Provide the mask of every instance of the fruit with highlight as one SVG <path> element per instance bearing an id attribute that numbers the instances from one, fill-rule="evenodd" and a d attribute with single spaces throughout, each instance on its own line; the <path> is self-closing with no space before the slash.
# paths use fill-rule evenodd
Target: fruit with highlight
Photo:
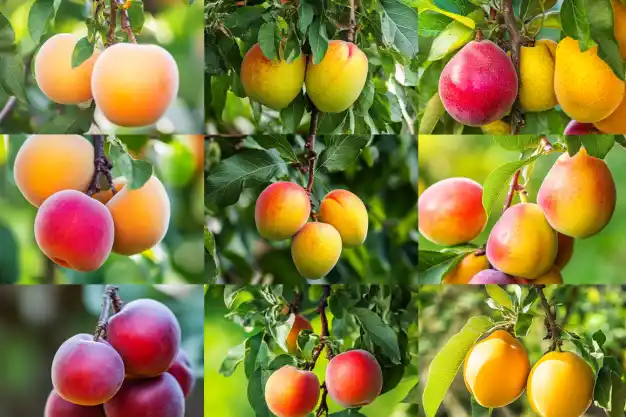
<path id="1" fill-rule="evenodd" d="M 376 358 L 369 352 L 362 350 L 352 350 L 341 353 L 330 360 L 327 367 L 325 380 L 329 396 L 340 405 L 345 408 L 355 408 L 371 404 L 380 395 L 383 384 L 383 379 L 382 370 Z"/>
<path id="2" fill-rule="evenodd" d="M 44 411 L 44 417 L 105 417 L 103 409 L 101 406 L 83 406 L 75 404 L 65 400 L 61 397 L 53 390 L 50 394 L 47 400 Z"/>
<path id="3" fill-rule="evenodd" d="M 278 417 L 305 417 L 315 409 L 319 398 L 320 386 L 318 378 L 313 372 L 300 370 L 292 366 L 284 366 L 279 369 L 270 375 L 265 386 L 265 401 L 270 411 Z"/>
<path id="4" fill-rule="evenodd" d="M 277 182 L 270 185 L 262 191 L 257 200 L 255 206 L 255 221 L 257 229 L 260 235 L 266 239 L 271 240 L 282 240 L 290 238 L 301 230 L 305 225 L 309 219 L 311 208 L 311 204 L 306 190 L 299 185 L 291 182 Z"/>
<path id="5" fill-rule="evenodd" d="M 294 237 L 292 241 L 291 250 L 292 258 L 298 271 L 303 277 L 311 279 L 318 279 L 328 274 L 337 263 L 341 254 L 342 248 L 342 244 L 341 237 L 338 231 L 331 225 L 319 222 L 309 222 Z"/>
<path id="6" fill-rule="evenodd" d="M 368 214 L 365 206 L 358 196 L 346 190 L 337 189 L 332 191 L 326 195 L 320 204 L 319 210 L 320 220 L 335 227 L 341 236 L 342 242 L 344 247 L 353 247 L 361 245 L 366 239 L 368 228 Z"/>
<path id="7" fill-rule="evenodd" d="M 554 90 L 554 81 L 555 59 L 557 45 L 554 41 L 547 39 L 542 39 L 536 41 L 534 46 L 521 46 L 520 83 L 519 96 L 521 108 L 528 112 L 540 112 L 548 110 L 554 107 L 558 104 Z"/>

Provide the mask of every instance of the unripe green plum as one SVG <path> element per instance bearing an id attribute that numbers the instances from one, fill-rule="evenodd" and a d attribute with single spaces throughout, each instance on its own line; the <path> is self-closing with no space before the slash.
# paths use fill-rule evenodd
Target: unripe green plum
<path id="1" fill-rule="evenodd" d="M 291 182 L 277 182 L 270 185 L 262 191 L 256 202 L 255 209 L 255 221 L 258 232 L 263 237 L 269 240 L 282 240 L 290 238 L 301 230 L 307 222 L 310 216 L 311 207 L 309 197 L 305 189 L 299 185 Z"/>
<path id="2" fill-rule="evenodd" d="M 511 276 L 531 279 L 535 279 L 546 273 L 554 264 L 558 248 L 557 235 L 546 219 L 542 210 L 538 205 L 530 203 L 522 203 L 511 207 L 504 212 L 491 231 L 487 243 L 487 256 L 491 264 L 497 269 Z"/>
<path id="3" fill-rule="evenodd" d="M 346 190 L 337 189 L 332 191 L 326 195 L 320 204 L 319 215 L 322 222 L 330 224 L 335 227 L 341 236 L 342 242 L 344 247 L 355 247 L 363 244 L 367 235 L 368 227 L 368 214 L 365 206 L 358 196 Z"/>
<path id="4" fill-rule="evenodd" d="M 297 269 L 303 277 L 311 279 L 319 279 L 329 273 L 338 261 L 341 254 L 342 244 L 341 237 L 338 231 L 331 225 L 318 222 L 311 222 L 306 224 L 299 233 L 293 237 L 291 249 L 292 258 Z"/>
<path id="5" fill-rule="evenodd" d="M 357 349 L 342 353 L 332 358 L 329 363 L 326 370 L 326 384 L 329 395 L 333 400 L 345 408 L 355 408 L 371 404 L 379 396 L 382 389 L 383 381 L 382 369 L 374 356 L 370 353 L 366 351 Z"/>

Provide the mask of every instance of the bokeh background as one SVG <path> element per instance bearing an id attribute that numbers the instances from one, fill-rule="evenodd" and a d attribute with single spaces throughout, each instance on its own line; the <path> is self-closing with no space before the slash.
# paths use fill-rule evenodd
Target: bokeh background
<path id="1" fill-rule="evenodd" d="M 47 283 L 201 283 L 205 282 L 202 233 L 203 215 L 203 194 L 204 138 L 198 135 L 164 136 L 154 139 L 144 135 L 118 136 L 127 146 L 131 154 L 152 163 L 155 175 L 160 178 L 166 188 L 171 204 L 172 213 L 168 231 L 163 241 L 152 249 L 130 257 L 112 253 L 104 265 L 97 271 L 84 273 L 58 267 L 43 254 L 37 245 L 34 236 L 34 221 L 37 209 L 26 201 L 14 183 L 13 164 L 18 150 L 26 139 L 27 135 L 0 135 L 0 249 L 0 283 L 42 284 Z M 113 177 L 119 175 L 114 168 Z"/>
<path id="2" fill-rule="evenodd" d="M 255 413 L 248 403 L 246 391 L 248 385 L 243 365 L 239 366 L 232 376 L 226 377 L 219 374 L 220 365 L 230 349 L 240 344 L 250 335 L 240 325 L 225 317 L 229 312 L 224 303 L 224 285 L 210 285 L 205 297 L 205 394 L 205 415 L 224 417 L 254 417 Z M 370 417 L 406 417 L 415 415 L 418 406 L 399 402 L 404 399 L 417 382 L 417 324 L 409 329 L 409 343 L 414 354 L 413 364 L 407 368 L 404 380 L 394 389 L 378 397 L 374 403 L 359 410 L 363 415 Z M 321 333 L 321 322 L 318 315 L 313 311 L 317 306 L 305 296 L 302 305 L 302 313 L 308 318 L 317 334 Z M 323 381 L 327 362 L 326 356 L 322 353 L 318 360 L 315 372 L 319 379 Z M 330 413 L 344 410 L 329 398 Z M 328 318 L 332 322 L 332 314 L 327 311 Z"/>
<path id="3" fill-rule="evenodd" d="M 483 286 L 426 285 L 420 287 L 418 296 L 419 304 L 419 347 L 420 399 L 427 379 L 428 370 L 433 358 L 454 334 L 458 333 L 471 316 L 484 315 L 494 318 L 500 318 L 486 303 L 488 296 Z M 560 302 L 556 319 L 566 330 L 582 335 L 591 334 L 601 329 L 608 338 L 604 346 L 606 355 L 617 357 L 622 364 L 626 366 L 626 321 L 625 288 L 617 286 L 571 286 L 548 286 L 544 291 L 549 300 L 554 294 Z M 459 372 L 451 388 L 446 395 L 437 415 L 439 417 L 471 417 L 470 396 L 464 384 L 462 372 Z M 545 329 L 542 318 L 535 318 L 527 337 L 523 338 L 523 343 L 529 354 L 531 365 L 537 362 L 549 346 L 550 341 L 543 340 Z M 493 411 L 493 417 L 535 417 L 524 393 L 521 398 L 510 405 Z M 588 417 L 598 417 L 607 415 L 603 411 L 592 407 L 584 415 Z M 571 343 L 566 342 L 563 350 L 575 350 Z M 420 411 L 419 416 L 425 415 Z"/>
<path id="4" fill-rule="evenodd" d="M 0 416 L 23 417 L 42 416 L 47 397 L 52 389 L 50 373 L 52 360 L 58 348 L 64 341 L 78 333 L 93 333 L 100 313 L 105 285 L 79 286 L 75 285 L 53 286 L 5 286 L 0 286 L 0 367 Z M 196 385 L 192 394 L 187 400 L 185 417 L 203 417 L 203 287 L 198 285 L 157 286 L 125 285 L 120 287 L 119 294 L 125 303 L 140 298 L 151 298 L 164 303 L 173 311 L 180 323 L 182 332 L 182 346 L 188 353 L 197 377 Z"/>
<path id="5" fill-rule="evenodd" d="M 607 227 L 598 234 L 590 238 L 576 240 L 574 254 L 570 262 L 563 270 L 564 283 L 571 284 L 624 283 L 623 260 L 626 255 L 626 248 L 621 243 L 626 232 L 626 191 L 626 182 L 620 179 L 626 178 L 626 150 L 617 145 L 610 151 L 605 160 L 613 173 L 617 189 L 617 203 L 615 213 Z M 423 136 L 418 137 L 420 175 L 419 180 L 420 191 L 440 180 L 452 177 L 467 177 L 482 184 L 491 172 L 497 167 L 505 163 L 519 160 L 519 153 L 505 150 L 496 143 L 491 136 Z M 536 202 L 536 196 L 543 179 L 560 154 L 556 153 L 541 158 L 537 161 L 528 186 L 529 202 Z M 505 192 L 495 206 L 487 226 L 483 232 L 474 242 L 480 245 L 485 244 L 489 233 L 498 218 L 506 193 Z M 419 241 L 419 249 L 436 249 L 437 245 L 420 236 Z"/>
<path id="6" fill-rule="evenodd" d="M 178 65 L 180 86 L 178 97 L 162 119 L 155 126 L 138 128 L 120 128 L 111 124 L 97 110 L 95 117 L 98 125 L 103 132 L 120 134 L 129 133 L 204 133 L 204 96 L 202 87 L 204 82 L 204 9 L 203 1 L 195 1 L 191 6 L 189 0 L 144 0 L 145 22 L 141 33 L 137 38 L 138 43 L 146 43 L 160 45 L 172 54 Z M 37 46 L 30 36 L 28 29 L 28 15 L 34 0 L 1 0 L 0 10 L 9 20 L 16 34 L 17 53 L 25 64 L 27 74 L 26 89 L 29 105 L 19 104 L 0 126 L 0 133 L 23 133 L 38 132 L 37 127 L 56 115 L 61 106 L 51 102 L 44 96 L 35 83 L 33 72 L 29 68 Z M 88 35 L 85 20 L 92 10 L 92 0 L 84 0 L 60 1 L 56 0 L 54 4 L 59 4 L 54 22 L 43 36 L 39 43 L 58 33 L 72 33 L 80 37 Z M 0 87 L 0 106 L 4 106 L 8 99 L 7 94 Z M 98 133 L 97 127 L 93 127 L 92 133 Z"/>

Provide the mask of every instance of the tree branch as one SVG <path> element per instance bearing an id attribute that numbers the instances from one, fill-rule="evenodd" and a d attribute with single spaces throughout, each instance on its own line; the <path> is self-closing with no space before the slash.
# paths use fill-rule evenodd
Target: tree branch
<path id="1" fill-rule="evenodd" d="M 0 124 L 2 123 L 4 119 L 8 116 L 14 107 L 17 101 L 16 97 L 15 96 L 11 96 L 3 108 L 0 112 Z"/>
<path id="2" fill-rule="evenodd" d="M 350 42 L 354 42 L 355 38 L 356 26 L 357 22 L 356 21 L 356 11 L 355 0 L 349 0 L 350 18 L 349 22 L 349 26 L 347 40 Z"/>
<path id="3" fill-rule="evenodd" d="M 115 34 L 117 22 L 117 1 L 111 1 L 110 4 L 109 28 L 107 36 L 107 46 L 115 44 Z"/>
<path id="4" fill-rule="evenodd" d="M 519 185 L 519 179 L 521 172 L 521 170 L 517 170 L 513 176 L 513 177 L 511 181 L 508 193 L 506 197 L 505 202 L 503 209 L 503 213 L 504 212 L 511 206 L 515 193 L 518 189 Z"/>
<path id="5" fill-rule="evenodd" d="M 311 208 L 312 218 L 317 222 L 317 214 L 315 211 L 312 195 L 312 191 L 315 177 L 315 164 L 317 155 L 315 151 L 315 144 L 317 133 L 317 128 L 319 117 L 319 111 L 309 98 L 311 109 L 311 118 L 309 132 L 306 140 L 305 147 L 308 151 L 306 157 L 308 164 L 308 180 L 306 190 L 309 197 Z"/>
<path id="6" fill-rule="evenodd" d="M 546 285 L 535 285 L 535 289 L 539 297 L 542 307 L 544 310 L 546 318 L 545 325 L 546 325 L 547 335 L 544 339 L 551 339 L 552 343 L 549 350 L 551 351 L 560 350 L 562 343 L 560 335 L 560 330 L 556 322 L 556 313 L 550 305 L 543 291 Z"/>
<path id="7" fill-rule="evenodd" d="M 518 82 L 518 89 L 521 82 L 520 69 L 521 37 L 518 29 L 513 6 L 513 0 L 503 0 L 503 12 L 504 22 L 506 29 L 509 34 L 511 50 L 511 58 L 517 74 Z M 511 111 L 511 131 L 510 133 L 514 135 L 519 133 L 519 128 L 524 125 L 524 120 L 520 108 L 519 97 L 518 95 Z"/>
<path id="8" fill-rule="evenodd" d="M 94 335 L 94 340 L 97 341 L 100 339 L 105 337 L 109 318 L 111 310 L 115 300 L 121 301 L 117 293 L 119 289 L 118 287 L 108 285 L 105 289 L 103 296 L 103 301 L 101 313 L 99 317 L 98 321 Z"/>
<path id="9" fill-rule="evenodd" d="M 102 174 L 105 178 L 114 196 L 116 193 L 111 173 L 113 166 L 110 160 L 106 156 L 104 150 L 104 145 L 105 139 L 103 135 L 94 135 L 94 142 L 95 154 L 94 159 L 95 171 L 87 191 L 87 195 L 92 196 L 101 190 L 99 179 Z"/>
<path id="10" fill-rule="evenodd" d="M 325 346 L 327 357 L 330 361 L 334 356 L 332 348 L 328 339 L 330 335 L 328 319 L 326 315 L 326 309 L 328 306 L 328 298 L 330 297 L 331 289 L 330 285 L 323 285 L 323 294 L 319 304 L 318 303 L 317 311 L 320 315 L 322 330 L 320 336 L 320 344 L 313 349 L 312 360 L 309 364 L 309 370 L 313 370 L 318 359 Z M 321 391 L 322 391 L 320 404 L 316 412 L 316 417 L 327 416 L 329 411 L 327 400 L 328 391 L 325 381 L 320 387 Z"/>
<path id="11" fill-rule="evenodd" d="M 131 43 L 136 44 L 137 41 L 132 30 L 131 24 L 127 9 L 126 10 L 125 4 L 126 4 L 125 0 L 115 0 L 120 8 L 120 18 L 122 29 L 126 32 Z"/>

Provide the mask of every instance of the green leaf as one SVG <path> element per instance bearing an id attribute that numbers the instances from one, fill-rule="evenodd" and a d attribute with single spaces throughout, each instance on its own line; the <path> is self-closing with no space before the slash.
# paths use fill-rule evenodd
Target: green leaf
<path id="1" fill-rule="evenodd" d="M 474 38 L 474 30 L 469 28 L 460 22 L 454 21 L 447 26 L 440 34 L 435 37 L 429 51 L 428 60 L 430 62 L 439 60 L 445 58 L 451 53 L 459 49 L 469 42 Z"/>
<path id="2" fill-rule="evenodd" d="M 77 43 L 74 48 L 72 55 L 72 68 L 75 68 L 79 66 L 93 55 L 94 49 L 94 45 L 90 43 L 88 37 L 82 37 Z"/>
<path id="3" fill-rule="evenodd" d="M 300 34 L 306 34 L 308 29 L 314 18 L 315 13 L 315 9 L 311 1 L 313 0 L 300 0 L 299 11 L 298 15 L 299 17 L 298 23 L 299 27 Z"/>
<path id="4" fill-rule="evenodd" d="M 309 27 L 308 36 L 309 42 L 313 56 L 313 64 L 319 64 L 325 56 L 328 48 L 329 39 L 326 30 L 326 26 L 322 23 L 321 18 L 316 16 Z"/>
<path id="5" fill-rule="evenodd" d="M 236 8 L 236 10 L 228 14 L 228 17 L 224 24 L 226 28 L 233 29 L 244 29 L 246 30 L 255 23 L 261 20 L 262 15 L 265 13 L 265 9 L 260 6 L 245 6 Z"/>
<path id="6" fill-rule="evenodd" d="M 540 142 L 540 138 L 535 135 L 522 135 L 514 136 L 494 136 L 494 140 L 498 145 L 507 150 L 512 151 L 523 152 L 528 149 L 534 148 L 538 146 Z"/>
<path id="7" fill-rule="evenodd" d="M 485 286 L 486 290 L 488 294 L 497 304 L 506 308 L 513 311 L 513 306 L 510 298 L 508 293 L 504 289 L 497 285 L 491 284 Z"/>
<path id="8" fill-rule="evenodd" d="M 120 146 L 114 143 L 112 143 L 110 150 L 111 158 L 113 159 L 114 165 L 126 179 L 128 188 L 131 190 L 139 189 L 150 179 L 153 173 L 153 168 L 151 164 L 145 161 L 132 158 L 128 152 Z"/>
<path id="9" fill-rule="evenodd" d="M 369 74 L 364 87 L 359 97 L 355 103 L 354 106 L 355 113 L 358 115 L 364 116 L 368 114 L 370 109 L 373 105 L 375 94 L 375 85 L 371 77 Z"/>
<path id="10" fill-rule="evenodd" d="M 28 18 L 28 30 L 35 44 L 38 44 L 42 35 L 47 32 L 47 27 L 54 17 L 55 12 L 54 5 L 54 0 L 36 0 L 30 10 Z"/>
<path id="11" fill-rule="evenodd" d="M 402 53 L 412 59 L 418 53 L 418 14 L 416 10 L 410 7 L 399 0 L 380 0 L 384 13 L 382 20 L 382 27 L 385 38 L 392 40 L 394 46 Z"/>
<path id="12" fill-rule="evenodd" d="M 248 187 L 267 182 L 282 172 L 286 172 L 286 163 L 281 159 L 278 150 L 272 149 L 268 151 L 254 150 L 246 150 L 224 160 L 213 170 L 208 175 L 205 186 L 205 204 L 216 204 L 220 206 L 228 206 L 236 203 L 244 187 Z"/>
<path id="13" fill-rule="evenodd" d="M 580 140 L 588 153 L 588 154 L 597 158 L 604 159 L 608 153 L 613 147 L 615 143 L 615 136 L 611 135 L 591 135 L 587 136 L 580 136 Z"/>
<path id="14" fill-rule="evenodd" d="M 67 133 L 84 133 L 88 131 L 93 118 L 93 107 L 89 110 L 74 112 L 69 112 L 58 116 L 54 116 L 38 129 L 38 133 L 54 134 Z"/>
<path id="15" fill-rule="evenodd" d="M 21 102 L 26 103 L 27 99 L 25 87 L 25 80 L 26 78 L 24 65 L 17 55 L 6 55 L 0 54 L 0 86 L 9 94 L 14 96 Z"/>
<path id="16" fill-rule="evenodd" d="M 435 128 L 440 119 L 445 113 L 445 107 L 444 107 L 438 91 L 428 100 L 423 115 L 420 121 L 419 129 L 418 134 L 431 134 Z"/>
<path id="17" fill-rule="evenodd" d="M 421 37 L 433 37 L 438 35 L 442 31 L 450 24 L 452 20 L 449 17 L 430 11 L 419 14 L 418 19 L 418 35 Z"/>
<path id="18" fill-rule="evenodd" d="M 611 378 L 612 370 L 605 366 L 599 370 L 594 389 L 593 398 L 595 403 L 599 406 L 605 409 L 610 409 L 611 405 L 612 380 Z"/>
<path id="19" fill-rule="evenodd" d="M 515 336 L 519 338 L 526 337 L 534 319 L 536 315 L 528 313 L 519 314 L 515 323 Z"/>
<path id="20" fill-rule="evenodd" d="M 441 403 L 452 383 L 467 354 L 476 342 L 481 336 L 485 332 L 491 327 L 492 322 L 488 317 L 482 316 L 477 316 L 470 318 L 460 332 L 453 336 L 437 354 L 432 361 L 429 367 L 427 380 L 423 395 L 423 407 L 426 417 L 434 417 Z"/>
<path id="21" fill-rule="evenodd" d="M 208 283 L 215 283 L 216 280 L 219 273 L 217 255 L 216 250 L 215 239 L 213 235 L 206 225 L 205 225 L 204 229 L 205 263 L 206 274 Z"/>
<path id="22" fill-rule="evenodd" d="M 357 135 L 340 135 L 338 136 L 328 136 L 322 137 L 327 147 L 322 152 L 318 158 L 316 170 L 320 171 L 323 170 L 327 172 L 336 172 L 341 171 L 353 166 L 361 152 L 371 140 L 370 136 Z"/>
<path id="23" fill-rule="evenodd" d="M 582 51 L 587 51 L 590 47 L 591 35 L 591 31 L 588 19 L 587 10 L 587 0 L 565 0 L 561 8 L 561 21 L 565 34 L 580 41 L 580 46 Z"/>
<path id="24" fill-rule="evenodd" d="M 264 23 L 261 27 L 258 34 L 258 42 L 263 53 L 266 58 L 272 61 L 275 61 L 277 57 L 276 40 L 276 35 L 277 29 L 276 25 L 273 21 Z"/>
<path id="25" fill-rule="evenodd" d="M 467 17 L 457 14 L 450 12 L 440 8 L 434 4 L 433 0 L 414 0 L 411 2 L 416 4 L 417 9 L 420 14 L 426 11 L 432 11 L 446 16 L 462 23 L 473 30 L 476 26 L 476 23 L 471 19 Z"/>
<path id="26" fill-rule="evenodd" d="M 492 414 L 492 409 L 483 407 L 479 404 L 478 403 L 473 395 L 471 397 L 471 416 L 474 417 L 490 417 Z"/>
<path id="27" fill-rule="evenodd" d="M 264 395 L 264 386 L 265 382 L 263 379 L 263 371 L 259 368 L 250 378 L 248 382 L 247 396 L 249 404 L 251 405 L 257 417 L 270 417 L 271 414 L 265 402 Z"/>
<path id="28" fill-rule="evenodd" d="M 620 375 L 614 372 L 611 372 L 612 391 L 611 400 L 611 411 L 608 417 L 623 417 L 626 415 L 625 411 L 626 403 L 626 386 L 620 377 Z"/>
<path id="29" fill-rule="evenodd" d="M 582 145 L 581 140 L 581 136 L 573 136 L 569 135 L 565 137 L 565 139 L 567 150 L 569 155 L 572 156 L 576 155 Z"/>
<path id="30" fill-rule="evenodd" d="M 558 0 L 522 0 L 520 7 L 520 11 L 519 15 L 525 19 L 522 20 L 527 20 L 538 15 L 541 15 L 548 10 L 555 6 Z"/>
<path id="31" fill-rule="evenodd" d="M 348 110 L 340 113 L 322 113 L 320 116 L 318 126 L 318 134 L 323 134 L 325 135 L 342 133 L 347 129 L 346 124 L 347 122 L 349 125 L 349 115 Z"/>
<path id="32" fill-rule="evenodd" d="M 296 133 L 299 126 L 305 113 L 306 103 L 305 97 L 301 92 L 286 108 L 282 109 L 280 113 L 283 124 L 283 129 L 284 133 Z"/>
<path id="33" fill-rule="evenodd" d="M 10 22 L 6 16 L 0 13 L 0 51 L 7 50 L 13 47 L 15 42 L 15 33 L 13 28 Z"/>
<path id="34" fill-rule="evenodd" d="M 381 317 L 372 311 L 365 308 L 354 307 L 350 311 L 362 325 L 363 329 L 371 339 L 384 353 L 393 363 L 397 364 L 401 363 L 401 354 L 396 334 L 391 327 L 382 321 Z"/>
<path id="35" fill-rule="evenodd" d="M 560 11 L 551 11 L 544 16 L 540 15 L 533 19 L 528 25 L 529 34 L 530 33 L 536 34 L 539 30 L 544 28 L 557 30 L 562 31 L 561 15 Z"/>
<path id="36" fill-rule="evenodd" d="M 139 0 L 133 0 L 127 10 L 130 22 L 131 22 L 131 30 L 136 34 L 140 34 L 143 28 L 145 21 L 144 6 L 143 1 Z"/>
<path id="37" fill-rule="evenodd" d="M 17 282 L 20 274 L 19 263 L 19 248 L 18 243 L 11 229 L 0 223 L 0 248 L 3 248 L 0 251 L 0 284 L 12 284 Z"/>
<path id="38" fill-rule="evenodd" d="M 587 3 L 589 23 L 592 38 L 598 45 L 598 56 L 606 62 L 620 79 L 625 80 L 624 63 L 620 53 L 619 46 L 614 34 L 614 15 L 611 0 L 588 0 Z"/>
<path id="39" fill-rule="evenodd" d="M 243 362 L 245 355 L 245 342 L 241 344 L 234 347 L 230 349 L 220 365 L 219 374 L 228 377 L 232 375 L 236 370 L 237 367 Z"/>
<path id="40" fill-rule="evenodd" d="M 443 278 L 468 254 L 464 253 L 449 252 L 445 253 L 446 257 L 445 259 L 422 270 L 418 263 L 418 281 L 421 285 L 432 284 L 440 284 Z M 420 251 L 420 256 L 425 251 Z M 418 262 L 422 262 L 421 258 Z"/>

